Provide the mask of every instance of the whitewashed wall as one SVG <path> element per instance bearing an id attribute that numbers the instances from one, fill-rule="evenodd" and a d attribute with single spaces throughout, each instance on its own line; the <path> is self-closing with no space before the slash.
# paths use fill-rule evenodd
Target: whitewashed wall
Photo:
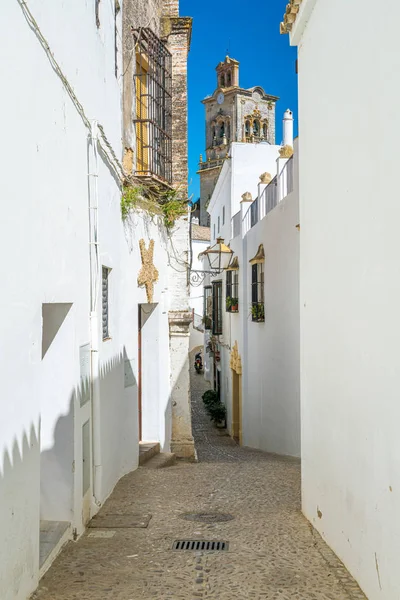
<path id="1" fill-rule="evenodd" d="M 400 439 L 398 429 L 400 418 L 399 389 L 400 357 L 399 347 L 400 331 L 400 238 L 398 228 L 400 213 L 397 191 L 400 82 L 393 74 L 399 72 L 398 26 L 400 7 L 394 0 L 389 0 L 379 11 L 372 0 L 337 0 L 333 2 L 304 0 L 302 10 L 315 6 L 307 24 L 299 17 L 295 32 L 299 50 L 299 93 L 301 141 L 300 175 L 301 267 L 301 364 L 303 492 L 303 510 L 355 577 L 370 600 L 392 600 L 399 597 L 400 573 L 398 566 L 400 530 L 398 511 L 400 499 Z M 349 168 L 343 167 L 343 151 L 349 161 Z M 338 102 L 337 92 L 345 89 L 345 96 Z"/>
<path id="2" fill-rule="evenodd" d="M 243 263 L 246 273 L 246 286 L 242 293 L 241 319 L 246 333 L 242 355 L 242 363 L 245 374 L 243 381 L 243 444 L 282 455 L 300 456 L 299 315 L 299 232 L 296 226 L 299 220 L 298 195 L 297 190 L 285 198 L 247 233 Z M 264 280 L 265 323 L 253 322 L 251 318 L 251 266 L 248 261 L 255 256 L 261 242 L 265 251 Z"/>
<path id="3" fill-rule="evenodd" d="M 89 512 L 82 499 L 82 425 L 91 418 L 90 402 L 81 407 L 79 348 L 89 343 L 88 148 L 88 131 L 35 35 L 30 28 L 17 1 L 5 0 L 0 9 L 1 37 L 0 70 L 11 92 L 1 95 L 2 139 L 0 154 L 4 175 L 0 183 L 3 210 L 0 235 L 2 292 L 0 303 L 4 317 L 0 329 L 1 348 L 2 416 L 0 420 L 0 593 L 1 600 L 25 600 L 37 585 L 39 570 L 39 519 L 66 520 L 81 534 Z M 155 287 L 155 325 L 149 336 L 147 352 L 162 354 L 161 364 L 145 363 L 148 380 L 157 369 L 159 388 L 148 394 L 146 414 L 154 411 L 156 421 L 144 425 L 167 449 L 170 437 L 168 311 L 166 239 L 161 228 L 136 214 L 124 226 L 120 217 L 120 188 L 108 167 L 99 160 L 99 247 L 101 264 L 112 269 L 110 276 L 110 340 L 100 343 L 100 414 L 102 461 L 102 477 L 98 501 L 103 502 L 121 476 L 136 467 L 138 458 L 137 373 L 138 303 L 147 303 L 146 293 L 135 284 L 141 266 L 138 239 L 155 239 L 155 262 L 161 278 Z M 114 16 L 112 3 L 100 2 L 100 29 L 96 28 L 93 2 L 83 2 L 71 8 L 59 0 L 28 0 L 28 4 L 60 65 L 90 119 L 99 119 L 117 155 L 121 157 L 121 96 L 119 82 L 114 73 Z M 42 304 L 58 302 L 72 305 L 50 348 L 42 360 Z M 97 295 L 101 311 L 101 288 Z"/>
<path id="4" fill-rule="evenodd" d="M 242 432 L 244 445 L 275 453 L 300 457 L 300 394 L 299 371 L 299 232 L 296 226 L 299 222 L 298 173 L 298 159 L 296 142 L 295 173 L 295 191 L 288 196 L 263 219 L 247 232 L 243 219 L 241 234 L 232 239 L 230 218 L 240 210 L 242 220 L 251 203 L 240 204 L 242 194 L 248 190 L 256 198 L 260 174 L 268 171 L 273 177 L 277 174 L 279 147 L 263 145 L 233 144 L 231 160 L 225 162 L 211 200 L 209 208 L 213 237 L 213 225 L 217 223 L 220 216 L 220 234 L 230 246 L 239 261 L 239 313 L 233 314 L 223 311 L 223 333 L 219 338 L 221 357 L 218 367 L 221 371 L 221 398 L 227 408 L 227 424 L 230 432 L 232 425 L 232 375 L 230 367 L 230 352 L 236 341 L 242 360 Z M 265 298 L 266 318 L 265 323 L 254 323 L 251 319 L 251 266 L 248 261 L 256 254 L 260 244 L 264 245 L 266 255 L 265 270 Z M 212 379 L 212 366 L 206 356 L 206 379 Z M 230 220 L 222 226 L 222 206 Z M 220 278 L 223 282 L 223 302 L 225 303 L 225 273 Z"/>

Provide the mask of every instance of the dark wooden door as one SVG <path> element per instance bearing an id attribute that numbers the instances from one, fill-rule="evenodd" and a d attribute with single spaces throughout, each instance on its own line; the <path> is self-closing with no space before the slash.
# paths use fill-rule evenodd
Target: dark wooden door
<path id="1" fill-rule="evenodd" d="M 138 307 L 138 408 L 139 430 L 139 441 L 142 441 L 142 315 L 141 304 Z"/>

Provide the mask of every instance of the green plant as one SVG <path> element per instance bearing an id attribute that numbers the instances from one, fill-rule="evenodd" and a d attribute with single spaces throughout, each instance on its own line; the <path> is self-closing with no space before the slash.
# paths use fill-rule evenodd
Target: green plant
<path id="1" fill-rule="evenodd" d="M 231 298 L 231 310 L 233 311 L 237 311 L 238 309 L 238 305 L 239 301 L 238 298 Z"/>
<path id="2" fill-rule="evenodd" d="M 146 211 L 152 216 L 158 215 L 162 216 L 166 229 L 172 228 L 176 220 L 187 214 L 188 208 L 188 200 L 182 197 L 179 188 L 166 190 L 159 187 L 152 187 L 144 185 L 136 185 L 126 181 L 123 187 L 121 198 L 121 211 L 122 219 L 126 220 L 130 211 L 136 208 L 140 208 Z"/>
<path id="3" fill-rule="evenodd" d="M 143 197 L 143 190 L 142 186 L 136 186 L 124 185 L 123 188 L 121 198 L 121 211 L 122 219 L 125 220 L 128 216 L 130 211 L 136 207 L 137 207 Z"/>
<path id="4" fill-rule="evenodd" d="M 211 406 L 209 412 L 210 417 L 213 422 L 215 423 L 219 423 L 225 420 L 226 418 L 226 408 L 219 400 L 218 402 Z"/>
<path id="5" fill-rule="evenodd" d="M 228 296 L 226 299 L 226 309 L 228 312 L 231 308 L 232 304 L 232 298 Z"/>
<path id="6" fill-rule="evenodd" d="M 251 310 L 252 317 L 253 321 L 256 321 L 261 322 L 265 320 L 264 304 L 262 303 L 256 303 L 252 305 Z"/>
<path id="7" fill-rule="evenodd" d="M 208 390 L 203 394 L 202 398 L 206 409 L 213 404 L 219 401 L 218 398 L 218 393 L 214 390 Z"/>
<path id="8" fill-rule="evenodd" d="M 160 205 L 164 220 L 164 223 L 167 229 L 172 228 L 177 220 L 188 213 L 188 202 L 186 198 L 182 199 L 179 188 L 176 189 L 169 189 L 161 194 L 158 200 Z"/>

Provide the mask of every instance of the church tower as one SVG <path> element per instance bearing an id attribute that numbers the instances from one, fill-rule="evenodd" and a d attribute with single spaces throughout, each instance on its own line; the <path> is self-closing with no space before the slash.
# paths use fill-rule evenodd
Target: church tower
<path id="1" fill-rule="evenodd" d="M 210 199 L 224 161 L 229 153 L 231 142 L 254 143 L 264 143 L 275 144 L 275 105 L 278 97 L 269 95 L 259 86 L 247 89 L 241 88 L 239 84 L 239 62 L 227 56 L 216 68 L 217 78 L 217 86 L 213 94 L 202 101 L 205 107 L 206 135 L 206 155 L 200 155 L 199 171 L 200 179 L 200 225 L 208 225 L 208 217 L 206 208 Z"/>

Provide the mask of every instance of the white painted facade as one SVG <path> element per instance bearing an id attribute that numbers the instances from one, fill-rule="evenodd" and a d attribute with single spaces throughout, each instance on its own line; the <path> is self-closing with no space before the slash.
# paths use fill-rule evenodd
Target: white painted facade
<path id="1" fill-rule="evenodd" d="M 2 121 L 1 161 L 4 175 L 0 183 L 3 206 L 1 233 L 2 324 L 0 328 L 1 350 L 2 413 L 0 421 L 0 592 L 1 600 L 25 600 L 37 586 L 39 575 L 39 529 L 41 520 L 68 522 L 66 539 L 82 533 L 88 520 L 109 495 L 120 478 L 138 466 L 138 326 L 139 304 L 145 317 L 142 335 L 143 439 L 159 441 L 163 450 L 169 450 L 171 437 L 171 393 L 181 370 L 187 370 L 188 337 L 182 336 L 171 360 L 168 311 L 188 310 L 186 283 L 181 286 L 182 268 L 177 276 L 173 255 L 183 257 L 188 248 L 187 224 L 171 242 L 163 227 L 140 211 L 132 214 L 125 223 L 121 219 L 119 183 L 106 145 L 96 161 L 86 119 L 99 121 L 117 157 L 122 157 L 121 130 L 121 80 L 115 76 L 114 29 L 114 3 L 100 2 L 100 27 L 96 28 L 94 2 L 79 2 L 72 7 L 59 0 L 29 0 L 25 3 L 6 0 L 0 9 L 2 47 L 0 69 L 9 91 L 0 97 Z M 138 240 L 155 241 L 154 262 L 160 277 L 155 285 L 153 304 L 149 305 L 145 288 L 138 288 L 137 279 L 142 266 Z M 109 337 L 102 340 L 102 266 L 109 268 Z M 90 263 L 89 213 L 98 215 L 98 264 Z M 69 94 L 66 82 L 52 66 L 39 38 L 43 33 L 52 54 L 84 110 L 84 119 Z M 96 304 L 91 320 L 90 292 L 91 273 Z M 39 29 L 29 24 L 23 6 L 32 11 Z M 94 373 L 98 358 L 99 368 L 90 392 L 90 372 Z M 93 207 L 97 196 L 98 209 L 89 211 L 89 197 Z M 46 353 L 42 357 L 42 343 L 50 343 Z M 120 36 L 120 18 L 116 19 Z"/>
<path id="2" fill-rule="evenodd" d="M 392 0 L 378 8 L 373 0 L 303 0 L 291 33 L 291 43 L 298 46 L 301 147 L 300 164 L 300 278 L 302 455 L 303 511 L 354 576 L 370 600 L 396 600 L 400 595 L 399 547 L 400 529 L 398 510 L 400 499 L 399 375 L 400 239 L 398 229 L 400 210 L 396 191 L 398 183 L 398 146 L 400 86 L 397 74 L 400 67 L 397 27 L 400 16 L 400 6 Z M 343 166 L 344 155 L 349 161 L 349 168 Z"/>
<path id="3" fill-rule="evenodd" d="M 227 428 L 233 436 L 233 383 L 235 379 L 230 363 L 232 349 L 236 342 L 241 359 L 242 371 L 240 382 L 241 390 L 241 443 L 246 446 L 284 455 L 300 456 L 299 330 L 299 249 L 298 212 L 298 154 L 296 140 L 295 155 L 286 168 L 288 160 L 280 158 L 280 146 L 232 143 L 230 158 L 224 164 L 208 208 L 211 218 L 212 245 L 220 235 L 232 250 L 239 263 L 239 313 L 226 312 L 226 273 L 207 280 L 206 285 L 221 279 L 223 294 L 223 333 L 217 337 L 207 330 L 205 336 L 205 350 L 210 339 L 214 340 L 221 355 L 218 363 L 205 351 L 205 378 L 215 382 L 215 367 L 219 372 L 221 399 L 227 407 Z M 265 251 L 264 278 L 265 323 L 253 322 L 251 315 L 251 260 L 256 254 L 261 243 Z M 260 183 L 260 176 L 266 172 L 270 173 L 273 179 L 269 186 L 275 186 L 277 202 L 276 207 L 266 207 L 263 194 L 267 186 Z M 250 222 L 251 202 L 242 202 L 242 194 L 250 192 L 258 207 L 256 224 Z M 292 169 L 292 183 L 288 190 L 286 178 L 288 168 Z M 287 127 L 287 142 L 293 142 L 293 130 Z"/>

